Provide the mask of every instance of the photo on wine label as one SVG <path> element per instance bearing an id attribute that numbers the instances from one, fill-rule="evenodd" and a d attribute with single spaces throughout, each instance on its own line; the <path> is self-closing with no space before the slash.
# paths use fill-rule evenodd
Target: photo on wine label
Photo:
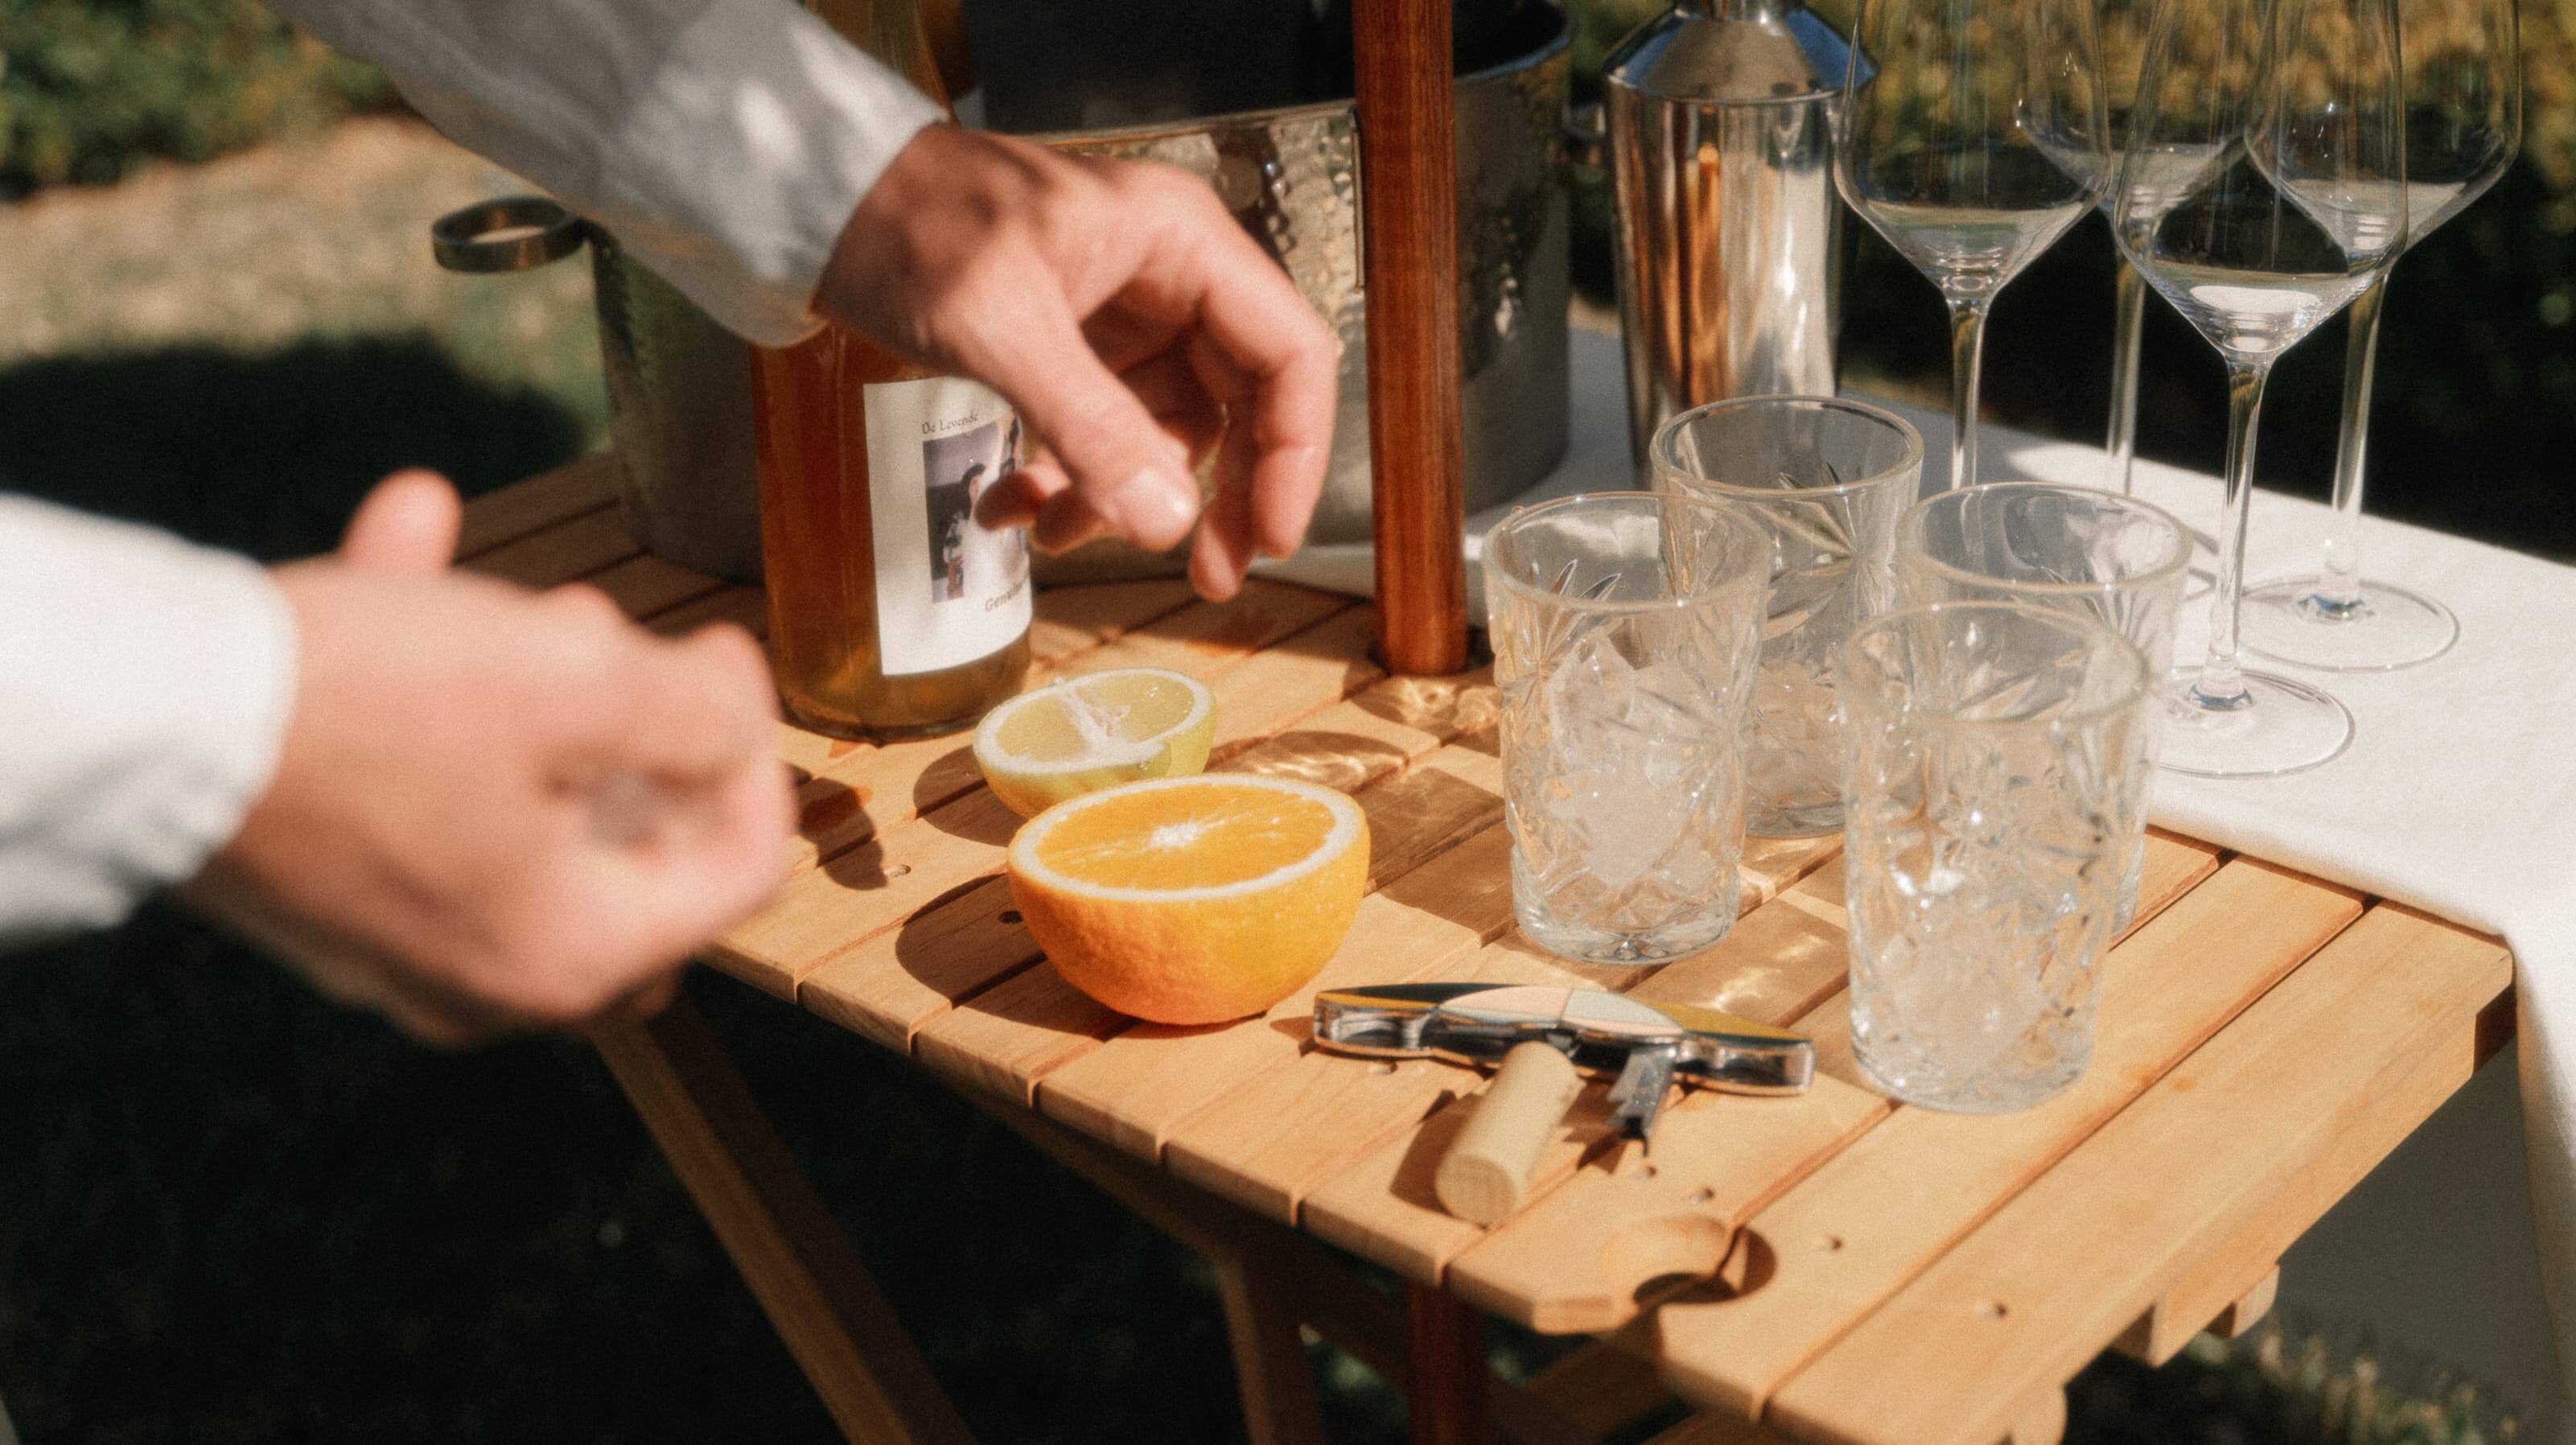
<path id="1" fill-rule="evenodd" d="M 1006 416 L 971 430 L 924 441 L 923 452 L 931 599 L 936 604 L 989 598 L 1010 592 L 1024 580 L 1028 562 L 1022 529 L 997 532 L 977 524 L 973 515 L 975 506 L 989 486 L 1018 467 L 1019 428 L 1015 417 Z"/>

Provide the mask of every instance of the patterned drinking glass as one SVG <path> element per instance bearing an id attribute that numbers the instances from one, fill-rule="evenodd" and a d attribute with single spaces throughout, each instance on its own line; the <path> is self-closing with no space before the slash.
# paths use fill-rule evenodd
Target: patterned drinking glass
<path id="1" fill-rule="evenodd" d="M 1892 612 L 1857 631 L 1845 646 L 1841 677 L 1848 765 L 1845 857 L 1853 1043 L 1858 1062 L 1896 1098 L 1962 1112 L 2004 1112 L 2037 1103 L 2079 1077 L 2092 1049 L 2096 957 L 2110 937 L 2125 820 L 2136 813 L 2145 784 L 2148 672 L 2142 652 L 2105 626 L 2070 614 L 2007 603 L 1949 603 Z"/>
<path id="2" fill-rule="evenodd" d="M 1835 652 L 1856 626 L 1893 605 L 1892 554 L 1896 521 L 1916 497 L 1923 457 L 1922 438 L 1905 420 L 1876 407 L 1829 397 L 1755 397 L 1719 402 L 1679 414 L 1658 430 L 1650 452 L 1659 488 L 1719 502 L 1759 521 L 1773 538 L 1772 581 L 1752 723 L 1747 831 L 1762 837 L 1805 837 L 1833 832 L 1841 826 L 1841 760 L 1833 681 Z"/>
<path id="3" fill-rule="evenodd" d="M 2090 487 L 2038 482 L 2005 482 L 1947 492 L 1917 503 L 1899 522 L 1895 559 L 1901 599 L 1908 605 L 1999 600 L 2082 617 L 2107 625 L 2139 648 L 2156 677 L 2171 667 L 2174 621 L 2193 555 L 2190 533 L 2175 517 L 2150 504 Z M 2125 856 L 2112 930 L 2124 929 L 2135 916 L 2145 847 L 2145 817 L 2142 809 L 2123 823 Z M 2150 715 L 2150 757 L 2156 729 Z"/>
<path id="4" fill-rule="evenodd" d="M 1699 949 L 1722 937 L 1736 917 L 1745 796 L 1745 719 L 1753 684 L 1771 548 L 1759 528 L 1715 505 L 1678 495 L 1636 492 L 1577 496 L 1520 509 L 1488 534 L 1485 563 L 1496 676 L 1502 692 L 1501 734 L 1516 916 L 1530 941 L 1563 956 L 1603 962 L 1647 964 Z"/>

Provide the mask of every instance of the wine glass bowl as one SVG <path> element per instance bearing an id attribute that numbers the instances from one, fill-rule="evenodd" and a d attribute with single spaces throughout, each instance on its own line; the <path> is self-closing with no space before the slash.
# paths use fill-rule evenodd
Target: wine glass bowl
<path id="1" fill-rule="evenodd" d="M 2351 737 L 2351 717 L 2334 698 L 2301 682 L 2242 670 L 2238 659 L 2241 574 L 2262 391 L 2276 357 L 2377 281 L 2402 247 L 2408 220 L 2397 77 L 2398 50 L 2391 0 L 2199 0 L 2162 6 L 2147 48 L 2114 190 L 2113 230 L 2124 256 L 2220 353 L 2230 376 L 2227 487 L 2206 660 L 2170 679 L 2164 765 L 2208 776 L 2269 776 L 2315 767 L 2340 753 Z"/>
<path id="2" fill-rule="evenodd" d="M 2360 574 L 2358 522 L 2362 507 L 2367 428 L 2383 289 L 2375 283 L 2355 300 L 2346 360 L 2344 404 L 2330 518 L 2316 574 L 2266 583 L 2246 593 L 2245 636 L 2250 650 L 2328 671 L 2388 670 L 2427 661 L 2447 651 L 2458 635 L 2458 621 L 2439 600 Z M 2394 0 L 2401 37 L 2406 246 L 2419 241 L 2487 191 L 2510 164 L 2519 139 L 2521 102 L 2518 26 L 2514 0 Z"/>
<path id="3" fill-rule="evenodd" d="M 2007 0 L 1973 7 L 1950 0 L 1860 0 L 1854 23 L 1848 90 L 1837 125 L 1836 183 L 1847 204 L 1938 287 L 1952 315 L 1953 429 L 1949 486 L 1975 481 L 1975 414 L 1983 321 L 1997 292 L 2094 205 L 2110 169 L 2090 0 Z"/>

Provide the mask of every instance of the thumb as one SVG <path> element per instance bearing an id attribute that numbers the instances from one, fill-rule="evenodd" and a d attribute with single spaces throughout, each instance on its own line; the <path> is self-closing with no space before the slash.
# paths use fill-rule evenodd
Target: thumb
<path id="1" fill-rule="evenodd" d="M 1046 459 L 1062 469 L 1078 497 L 1126 541 L 1152 552 L 1170 548 L 1186 537 L 1200 507 L 1186 448 L 1163 429 L 1136 394 L 1100 360 L 1060 297 L 1042 288 L 1024 288 L 1014 295 L 982 298 L 1011 313 L 972 333 L 995 339 L 992 345 L 961 345 L 963 365 L 1008 398 L 1046 448 Z"/>
<path id="2" fill-rule="evenodd" d="M 340 560 L 362 570 L 405 573 L 442 572 L 450 563 L 458 541 L 462 517 L 461 504 L 452 485 L 436 473 L 416 468 L 395 472 L 378 483 L 361 502 L 345 532 L 339 552 Z"/>

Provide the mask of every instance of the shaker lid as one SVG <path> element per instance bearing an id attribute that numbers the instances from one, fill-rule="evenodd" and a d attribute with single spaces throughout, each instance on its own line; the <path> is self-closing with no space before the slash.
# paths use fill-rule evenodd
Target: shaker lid
<path id="1" fill-rule="evenodd" d="M 1605 79 L 1613 85 L 1670 101 L 1754 104 L 1810 99 L 1844 88 L 1850 50 L 1842 35 L 1796 0 L 1682 0 L 1678 6 L 1636 30 L 1612 53 L 1605 65 Z"/>

